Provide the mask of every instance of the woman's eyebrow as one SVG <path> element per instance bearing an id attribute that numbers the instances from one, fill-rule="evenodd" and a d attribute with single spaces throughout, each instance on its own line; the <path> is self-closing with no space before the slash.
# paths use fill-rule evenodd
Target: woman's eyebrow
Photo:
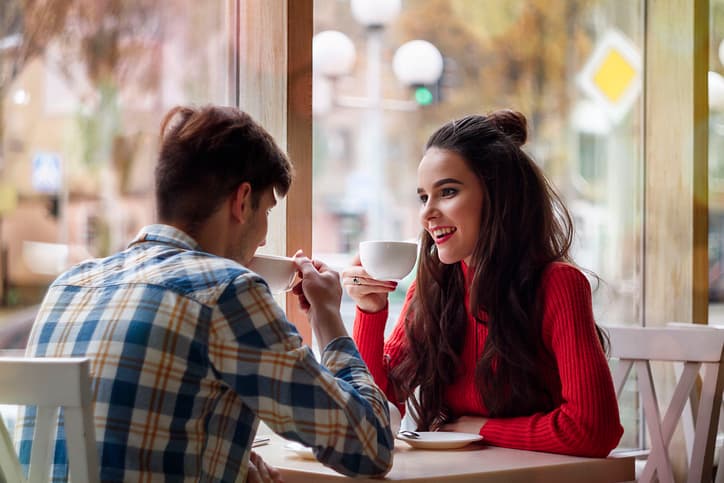
<path id="1" fill-rule="evenodd" d="M 433 184 L 433 188 L 436 188 L 443 185 L 448 184 L 456 184 L 463 185 L 463 182 L 454 178 L 445 178 L 437 181 Z M 417 193 L 419 194 L 424 193 L 424 189 L 418 187 L 417 189 Z"/>
<path id="2" fill-rule="evenodd" d="M 458 180 L 454 178 L 445 178 L 437 181 L 433 184 L 433 187 L 438 187 L 442 185 L 449 184 L 458 184 L 463 185 L 462 181 Z"/>

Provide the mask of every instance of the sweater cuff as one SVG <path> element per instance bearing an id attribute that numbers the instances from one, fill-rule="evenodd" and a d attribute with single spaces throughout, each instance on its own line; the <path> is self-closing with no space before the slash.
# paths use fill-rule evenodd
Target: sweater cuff
<path id="1" fill-rule="evenodd" d="M 376 347 L 380 338 L 384 339 L 384 332 L 388 316 L 388 304 L 383 309 L 374 313 L 365 312 L 357 306 L 356 309 L 353 331 L 353 338 L 359 347 Z"/>

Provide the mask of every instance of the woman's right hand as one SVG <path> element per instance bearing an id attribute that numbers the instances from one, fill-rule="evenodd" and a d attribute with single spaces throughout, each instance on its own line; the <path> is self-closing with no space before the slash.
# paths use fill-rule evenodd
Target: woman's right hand
<path id="1" fill-rule="evenodd" d="M 361 265 L 359 255 L 355 255 L 352 261 L 352 265 L 342 272 L 342 281 L 344 288 L 360 309 L 369 313 L 373 313 L 378 312 L 385 308 L 388 302 L 388 293 L 394 291 L 397 286 L 397 282 L 391 281 L 382 281 L 372 278 L 364 269 Z"/>

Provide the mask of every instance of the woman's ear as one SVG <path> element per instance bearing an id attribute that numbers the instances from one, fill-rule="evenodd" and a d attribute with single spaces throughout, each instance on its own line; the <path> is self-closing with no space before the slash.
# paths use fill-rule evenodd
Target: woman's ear
<path id="1" fill-rule="evenodd" d="M 249 219 L 253 210 L 252 205 L 252 186 L 247 182 L 242 182 L 230 198 L 230 213 L 233 219 L 237 221 L 238 223 L 243 224 Z"/>

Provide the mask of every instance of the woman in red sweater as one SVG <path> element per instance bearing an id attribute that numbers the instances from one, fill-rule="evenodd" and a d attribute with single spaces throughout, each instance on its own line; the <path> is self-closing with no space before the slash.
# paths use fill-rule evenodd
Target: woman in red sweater
<path id="1" fill-rule="evenodd" d="M 415 281 L 409 289 L 400 318 L 390 337 L 384 342 L 388 295 L 396 283 L 374 280 L 358 264 L 343 271 L 344 286 L 357 305 L 353 337 L 378 384 L 403 412 L 405 402 L 419 385 L 418 430 L 448 430 L 480 433 L 487 443 L 508 447 L 575 455 L 605 457 L 617 444 L 622 434 L 616 397 L 605 353 L 605 339 L 593 319 L 590 283 L 568 260 L 573 233 L 570 214 L 532 159 L 521 148 L 528 136 L 525 116 L 506 109 L 485 116 L 473 115 L 445 124 L 430 137 L 418 169 L 418 189 L 422 234 L 419 265 Z"/>

